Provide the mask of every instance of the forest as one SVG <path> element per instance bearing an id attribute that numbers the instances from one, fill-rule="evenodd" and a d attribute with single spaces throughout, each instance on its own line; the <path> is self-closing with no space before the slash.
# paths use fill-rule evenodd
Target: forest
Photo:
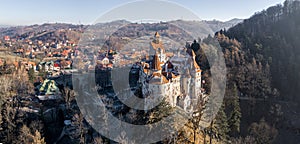
<path id="1" fill-rule="evenodd" d="M 298 56 L 300 43 L 299 42 L 300 37 L 299 33 L 300 19 L 300 2 L 287 0 L 282 4 L 276 5 L 255 14 L 241 23 L 227 30 L 223 29 L 215 33 L 215 38 L 217 38 L 223 51 L 226 62 L 228 72 L 227 76 L 228 80 L 228 89 L 233 86 L 234 91 L 227 91 L 225 98 L 225 105 L 232 102 L 231 97 L 238 91 L 241 111 L 241 136 L 252 135 L 257 135 L 253 137 L 257 143 L 281 143 L 285 142 L 292 143 L 299 141 L 299 127 L 297 118 L 299 106 L 299 97 L 297 96 L 299 92 L 299 64 L 300 60 Z M 258 132 L 265 128 L 264 132 Z M 225 111 L 230 108 L 226 106 Z M 209 41 L 209 38 L 203 41 Z"/>

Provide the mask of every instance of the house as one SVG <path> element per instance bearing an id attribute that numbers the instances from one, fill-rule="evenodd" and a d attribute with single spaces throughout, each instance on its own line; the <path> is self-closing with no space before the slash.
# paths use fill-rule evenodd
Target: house
<path id="1" fill-rule="evenodd" d="M 41 70 L 45 70 L 45 72 L 52 72 L 54 69 L 54 62 L 52 61 L 48 62 L 40 62 L 38 65 L 38 69 Z"/>
<path id="2" fill-rule="evenodd" d="M 25 63 L 25 66 L 26 70 L 34 69 L 35 72 L 37 72 L 36 67 L 36 63 L 35 62 L 31 62 L 29 61 Z"/>
<path id="3" fill-rule="evenodd" d="M 67 49 L 63 50 L 63 52 L 61 54 L 61 56 L 66 58 L 70 55 L 68 54 L 73 50 L 69 49 Z"/>
<path id="4" fill-rule="evenodd" d="M 31 54 L 31 50 L 26 50 L 25 52 L 25 56 L 29 56 Z"/>
<path id="5" fill-rule="evenodd" d="M 61 67 L 65 69 L 71 69 L 72 61 L 70 60 L 67 60 L 59 62 L 61 63 Z"/>
<path id="6" fill-rule="evenodd" d="M 60 63 L 56 63 L 58 62 L 54 63 L 53 68 L 54 71 L 60 71 L 61 66 Z"/>
<path id="7" fill-rule="evenodd" d="M 17 49 L 14 53 L 18 55 L 19 55 L 23 54 L 24 50 L 25 49 Z"/>
<path id="8" fill-rule="evenodd" d="M 4 40 L 6 41 L 10 41 L 10 36 L 4 36 Z"/>
<path id="9" fill-rule="evenodd" d="M 49 61 L 51 62 L 48 62 L 47 61 L 46 66 L 48 66 L 48 71 L 53 71 L 54 69 L 54 65 L 53 61 Z"/>

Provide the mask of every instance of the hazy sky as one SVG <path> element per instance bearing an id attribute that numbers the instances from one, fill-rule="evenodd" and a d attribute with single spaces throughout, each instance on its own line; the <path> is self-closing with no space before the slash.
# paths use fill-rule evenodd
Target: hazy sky
<path id="1" fill-rule="evenodd" d="M 90 24 L 106 13 L 114 9 L 119 7 L 119 11 L 115 10 L 114 15 L 118 15 L 121 19 L 124 15 L 130 15 L 133 17 L 143 17 L 145 10 L 153 10 L 153 15 L 157 16 L 163 12 L 167 13 L 168 19 L 176 19 L 181 18 L 185 19 L 188 15 L 181 10 L 173 9 L 170 11 L 164 11 L 164 2 L 160 2 L 149 0 L 142 5 L 142 2 L 140 2 L 139 8 L 131 7 L 124 5 L 136 1 L 130 0 L 46 0 L 0 0 L 0 24 L 7 25 L 23 25 L 38 24 L 50 22 L 57 22 L 81 24 Z M 184 8 L 192 12 L 201 19 L 206 20 L 210 20 L 215 19 L 225 21 L 234 18 L 247 18 L 257 12 L 276 4 L 283 3 L 284 0 L 169 0 L 173 5 L 178 3 L 178 7 Z M 129 12 L 131 10 L 126 11 L 129 7 L 137 11 L 141 11 L 133 14 Z"/>

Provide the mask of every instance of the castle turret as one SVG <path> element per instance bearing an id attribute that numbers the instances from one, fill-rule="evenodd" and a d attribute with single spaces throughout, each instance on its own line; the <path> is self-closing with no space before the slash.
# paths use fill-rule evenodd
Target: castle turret
<path id="1" fill-rule="evenodd" d="M 157 54 L 155 54 L 153 58 L 152 64 L 152 68 L 155 70 L 161 70 L 162 68 L 161 67 L 161 63 L 159 59 Z"/>
<path id="2" fill-rule="evenodd" d="M 160 39 L 160 34 L 159 36 L 158 32 L 156 32 L 153 39 L 150 43 L 150 52 L 149 50 L 150 54 L 148 55 L 153 56 L 156 54 L 157 54 L 160 61 L 162 62 L 166 62 L 166 58 L 165 51 L 162 41 Z"/>
<path id="3" fill-rule="evenodd" d="M 181 84 L 182 83 L 181 87 L 181 91 L 183 94 L 184 95 L 189 95 L 190 91 L 189 92 L 190 85 L 191 77 L 189 69 L 186 69 L 184 75 L 182 77 L 181 82 L 182 80 Z"/>
<path id="4" fill-rule="evenodd" d="M 192 99 L 197 99 L 201 94 L 201 74 L 202 70 L 201 70 L 199 65 L 197 63 L 195 58 L 196 56 L 193 50 L 192 51 L 192 71 L 191 75 L 193 76 L 192 87 L 192 91 L 191 96 L 192 94 Z"/>
<path id="5" fill-rule="evenodd" d="M 160 42 L 160 36 L 158 32 L 156 32 L 154 36 L 154 42 L 157 44 L 161 43 Z"/>

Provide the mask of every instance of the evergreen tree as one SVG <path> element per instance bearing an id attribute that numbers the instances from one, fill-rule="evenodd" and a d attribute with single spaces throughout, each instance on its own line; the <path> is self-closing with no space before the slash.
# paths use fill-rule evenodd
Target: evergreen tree
<path id="1" fill-rule="evenodd" d="M 34 83 L 35 78 L 35 74 L 34 69 L 33 67 L 29 69 L 28 72 L 28 77 L 30 82 L 33 83 Z"/>
<path id="2" fill-rule="evenodd" d="M 39 72 L 38 76 L 40 76 L 45 79 L 47 74 L 46 69 L 45 71 L 45 66 L 41 66 L 43 67 L 39 68 Z"/>
<path id="3" fill-rule="evenodd" d="M 234 85 L 232 93 L 232 98 L 231 102 L 232 110 L 229 116 L 229 120 L 228 122 L 230 130 L 230 132 L 233 136 L 237 136 L 237 135 L 240 131 L 240 123 L 241 115 L 241 111 L 239 103 L 239 97 L 237 87 L 238 86 Z"/>
<path id="4" fill-rule="evenodd" d="M 225 107 L 224 104 L 223 104 L 220 109 L 216 117 L 215 125 L 215 129 L 219 139 L 223 140 L 221 141 L 226 141 L 228 138 L 229 127 L 228 125 L 226 113 L 224 111 Z"/>
<path id="5" fill-rule="evenodd" d="M 229 125 L 228 125 L 226 113 L 224 112 L 225 106 L 223 103 L 219 110 L 214 120 L 212 121 L 208 130 L 210 135 L 210 143 L 212 143 L 212 140 L 215 139 L 220 140 L 224 142 L 226 142 L 228 139 Z"/>

